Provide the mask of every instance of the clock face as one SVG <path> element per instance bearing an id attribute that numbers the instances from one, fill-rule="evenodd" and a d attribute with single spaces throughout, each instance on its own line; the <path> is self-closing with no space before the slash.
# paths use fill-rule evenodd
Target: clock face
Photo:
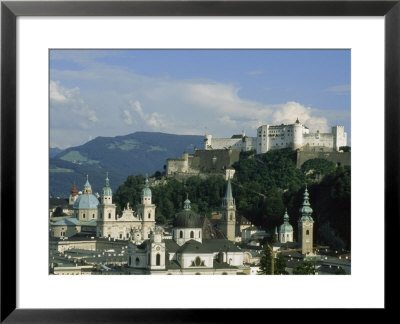
<path id="1" fill-rule="evenodd" d="M 158 251 L 160 251 L 160 246 L 157 246 L 156 249 Z"/>

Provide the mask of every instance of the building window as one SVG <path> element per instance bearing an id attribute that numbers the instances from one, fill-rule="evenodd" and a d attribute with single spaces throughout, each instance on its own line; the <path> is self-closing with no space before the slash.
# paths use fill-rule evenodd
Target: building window
<path id="1" fill-rule="evenodd" d="M 139 265 L 140 261 L 141 260 L 137 257 L 135 261 L 136 261 L 136 265 Z"/>
<path id="2" fill-rule="evenodd" d="M 196 257 L 195 260 L 195 262 L 194 262 L 196 266 L 200 266 L 201 265 L 201 261 L 200 257 Z"/>
<path id="3" fill-rule="evenodd" d="M 132 265 L 132 261 L 131 263 L 132 259 L 131 261 L 131 256 L 129 256 L 129 264 Z"/>
<path id="4" fill-rule="evenodd" d="M 94 219 L 95 218 L 95 214 L 92 214 L 92 218 Z"/>
<path id="5" fill-rule="evenodd" d="M 122 239 L 122 234 L 120 232 L 119 238 Z"/>
<path id="6" fill-rule="evenodd" d="M 160 261 L 161 257 L 159 253 L 157 253 L 156 258 L 156 266 L 160 266 Z"/>
<path id="7" fill-rule="evenodd" d="M 180 238 L 183 238 L 183 231 L 180 231 Z"/>
<path id="8" fill-rule="evenodd" d="M 306 233 L 306 235 L 309 235 L 309 230 L 307 230 Z"/>
<path id="9" fill-rule="evenodd" d="M 230 217 L 231 222 L 233 218 L 233 214 L 231 212 Z"/>
<path id="10" fill-rule="evenodd" d="M 192 230 L 190 233 L 190 238 L 194 238 L 194 232 Z"/>
<path id="11" fill-rule="evenodd" d="M 151 216 L 151 213 L 148 213 L 148 217 L 150 220 Z"/>
<path id="12" fill-rule="evenodd" d="M 85 213 L 83 213 L 82 217 L 85 218 Z"/>
<path id="13" fill-rule="evenodd" d="M 109 213 L 108 216 L 109 219 L 111 219 L 111 213 Z"/>

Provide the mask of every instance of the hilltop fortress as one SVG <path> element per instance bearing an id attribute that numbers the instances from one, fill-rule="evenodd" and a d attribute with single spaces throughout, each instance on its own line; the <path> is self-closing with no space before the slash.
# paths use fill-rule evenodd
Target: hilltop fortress
<path id="1" fill-rule="evenodd" d="M 243 151 L 256 150 L 257 154 L 261 154 L 273 150 L 286 148 L 299 149 L 306 151 L 320 152 L 323 151 L 339 151 L 339 148 L 347 145 L 347 134 L 344 130 L 344 126 L 332 126 L 332 133 L 321 133 L 318 131 L 315 133 L 310 133 L 308 127 L 300 123 L 297 118 L 294 124 L 268 125 L 262 125 L 257 130 L 257 137 L 248 137 L 243 133 L 240 135 L 234 135 L 230 138 L 214 138 L 210 135 L 205 135 L 205 150 L 226 149 L 239 149 Z"/>
<path id="2" fill-rule="evenodd" d="M 249 137 L 244 134 L 234 135 L 230 138 L 213 138 L 212 135 L 205 135 L 204 141 L 205 145 L 203 150 L 195 149 L 194 154 L 183 153 L 182 157 L 167 159 L 166 172 L 167 177 L 173 177 L 179 179 L 195 175 L 204 176 L 207 174 L 219 174 L 224 173 L 226 179 L 233 177 L 235 170 L 231 167 L 239 158 L 240 151 L 246 151 L 255 150 L 257 154 L 265 153 L 271 150 L 290 148 L 297 151 L 297 167 L 301 167 L 302 164 L 309 159 L 316 158 L 323 158 L 334 162 L 338 165 L 350 165 L 350 153 L 339 152 L 341 147 L 347 145 L 347 134 L 344 130 L 344 126 L 332 126 L 332 133 L 310 133 L 309 128 L 301 123 L 296 119 L 295 123 L 286 125 L 262 125 L 257 130 L 257 137 Z"/>

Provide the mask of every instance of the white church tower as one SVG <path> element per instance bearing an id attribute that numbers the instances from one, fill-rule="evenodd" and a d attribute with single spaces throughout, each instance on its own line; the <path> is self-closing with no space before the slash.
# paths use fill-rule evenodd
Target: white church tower
<path id="1" fill-rule="evenodd" d="M 236 208 L 235 201 L 232 195 L 232 191 L 230 177 L 228 180 L 226 192 L 225 196 L 222 202 L 222 216 L 221 229 L 227 239 L 234 242 L 235 240 L 236 215 Z"/>
<path id="2" fill-rule="evenodd" d="M 97 237 L 114 237 L 112 230 L 112 226 L 117 217 L 116 214 L 116 205 L 112 201 L 112 190 L 109 183 L 108 172 L 107 172 L 105 181 L 105 185 L 103 188 L 102 193 L 101 200 L 98 206 Z"/>
<path id="3" fill-rule="evenodd" d="M 152 193 L 149 187 L 149 181 L 146 176 L 145 186 L 142 191 L 141 198 L 141 202 L 142 203 L 138 204 L 137 210 L 138 216 L 142 223 L 142 239 L 146 239 L 150 238 L 150 233 L 155 227 L 155 212 L 156 206 L 152 202 Z"/>

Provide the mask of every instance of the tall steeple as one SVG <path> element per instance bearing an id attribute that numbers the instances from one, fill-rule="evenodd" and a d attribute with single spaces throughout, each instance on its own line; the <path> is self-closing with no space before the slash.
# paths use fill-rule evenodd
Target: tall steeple
<path id="1" fill-rule="evenodd" d="M 313 225 L 314 221 L 311 215 L 313 211 L 310 205 L 309 199 L 309 195 L 307 185 L 305 189 L 303 203 L 299 210 L 300 214 L 300 217 L 298 221 L 298 230 L 299 240 L 298 240 L 301 245 L 302 250 L 302 254 L 307 255 L 313 255 Z"/>
<path id="2" fill-rule="evenodd" d="M 233 198 L 230 177 L 228 181 L 225 195 L 222 201 L 222 214 L 221 229 L 224 234 L 226 238 L 232 241 L 235 241 L 236 231 L 236 210 L 235 199 Z"/>

